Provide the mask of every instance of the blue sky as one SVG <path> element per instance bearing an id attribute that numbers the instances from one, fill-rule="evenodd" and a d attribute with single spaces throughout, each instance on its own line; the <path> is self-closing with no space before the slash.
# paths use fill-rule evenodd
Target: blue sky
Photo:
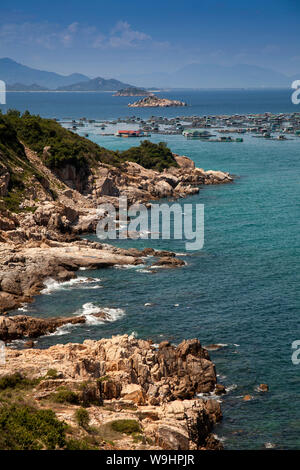
<path id="1" fill-rule="evenodd" d="M 152 0 L 147 2 L 111 0 L 100 1 L 54 0 L 50 2 L 31 0 L 2 0 L 0 24 L 0 57 L 8 57 L 30 66 L 62 73 L 80 72 L 91 76 L 120 77 L 126 73 L 173 72 L 190 63 L 231 65 L 241 63 L 268 67 L 289 75 L 300 73 L 300 4 L 299 0 L 205 1 Z"/>

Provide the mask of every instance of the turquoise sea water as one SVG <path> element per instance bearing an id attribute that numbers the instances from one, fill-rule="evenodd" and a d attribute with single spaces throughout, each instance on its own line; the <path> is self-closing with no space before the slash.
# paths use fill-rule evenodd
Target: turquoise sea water
<path id="1" fill-rule="evenodd" d="M 216 434 L 225 438 L 224 444 L 227 449 L 259 449 L 270 443 L 278 448 L 300 449 L 300 409 L 299 404 L 300 366 L 293 365 L 291 343 L 300 338 L 299 323 L 300 296 L 299 291 L 299 207 L 300 139 L 278 142 L 245 136 L 244 143 L 217 143 L 186 140 L 181 136 L 158 136 L 151 137 L 153 142 L 165 141 L 174 152 L 192 157 L 198 167 L 228 171 L 237 176 L 233 184 L 205 187 L 195 196 L 185 199 L 181 203 L 196 202 L 205 204 L 205 246 L 200 252 L 185 252 L 184 242 L 176 240 L 162 241 L 116 241 L 117 246 L 149 246 L 171 250 L 185 255 L 186 267 L 174 270 L 158 270 L 153 274 L 143 267 L 79 272 L 82 278 L 92 277 L 94 281 L 60 287 L 51 285 L 47 294 L 39 296 L 26 312 L 39 316 L 57 316 L 91 312 L 95 305 L 110 308 L 115 321 L 104 324 L 92 324 L 62 329 L 55 335 L 42 338 L 37 342 L 40 347 L 46 347 L 59 342 L 82 341 L 87 338 L 94 339 L 119 334 L 135 332 L 140 338 L 152 338 L 156 343 L 167 338 L 176 344 L 185 338 L 198 337 L 203 344 L 222 343 L 224 348 L 211 353 L 221 382 L 228 386 L 228 394 L 222 398 L 223 422 L 216 427 Z M 236 99 L 236 105 L 230 105 L 230 96 L 226 95 L 222 113 L 230 114 L 238 103 L 244 103 L 240 112 L 255 112 L 253 108 L 266 106 L 262 96 L 244 94 Z M 90 138 L 111 149 L 126 148 L 132 145 L 132 141 L 90 134 Z M 278 93 L 265 111 L 289 111 L 291 107 L 288 96 Z M 41 115 L 66 116 L 51 112 L 53 103 L 40 105 Z M 77 116 L 97 117 L 93 106 L 90 114 L 77 103 Z M 267 383 L 271 390 L 264 395 L 254 390 L 259 383 Z M 214 102 L 210 113 L 207 101 L 205 114 L 217 113 Z M 254 398 L 248 402 L 242 399 L 248 393 Z M 106 117 L 119 117 L 121 112 Z M 179 109 L 175 114 L 184 114 Z"/>

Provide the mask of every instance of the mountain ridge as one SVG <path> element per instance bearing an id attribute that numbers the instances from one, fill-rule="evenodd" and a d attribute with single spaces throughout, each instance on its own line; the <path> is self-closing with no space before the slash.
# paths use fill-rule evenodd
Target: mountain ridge
<path id="1" fill-rule="evenodd" d="M 60 86 L 66 86 L 79 81 L 89 80 L 89 77 L 83 74 L 75 73 L 68 75 L 62 75 L 55 72 L 51 72 L 37 69 L 21 64 L 9 58 L 0 58 L 0 79 L 4 81 L 8 85 L 23 84 L 21 85 L 30 86 L 33 84 L 43 87 L 54 89 L 58 88 Z"/>

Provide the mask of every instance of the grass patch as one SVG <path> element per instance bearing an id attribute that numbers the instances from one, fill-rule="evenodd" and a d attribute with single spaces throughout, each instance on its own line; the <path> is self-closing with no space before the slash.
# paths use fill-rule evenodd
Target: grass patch
<path id="1" fill-rule="evenodd" d="M 112 430 L 120 433 L 125 434 L 132 435 L 137 433 L 141 433 L 141 428 L 139 422 L 135 420 L 125 419 L 121 420 L 117 420 L 110 423 Z"/>

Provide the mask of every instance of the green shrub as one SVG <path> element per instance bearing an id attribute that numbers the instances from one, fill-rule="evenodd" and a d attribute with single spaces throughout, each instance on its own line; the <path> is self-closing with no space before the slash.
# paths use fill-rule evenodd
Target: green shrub
<path id="1" fill-rule="evenodd" d="M 118 420 L 111 422 L 111 427 L 114 431 L 122 433 L 129 434 L 140 433 L 141 431 L 140 425 L 138 421 L 134 420 L 126 419 L 121 419 L 123 420 Z"/>
<path id="2" fill-rule="evenodd" d="M 0 448 L 3 450 L 27 450 L 54 449 L 63 448 L 65 445 L 65 425 L 57 419 L 52 410 L 39 410 L 35 408 L 24 405 L 13 405 L 9 406 L 0 406 Z"/>
<path id="3" fill-rule="evenodd" d="M 37 381 L 28 379 L 18 372 L 15 373 L 10 375 L 6 375 L 0 378 L 0 391 L 7 390 L 7 389 L 24 388 L 36 385 Z"/>
<path id="4" fill-rule="evenodd" d="M 47 379 L 57 379 L 58 377 L 58 371 L 55 369 L 49 369 L 47 372 L 47 373 L 45 377 Z"/>
<path id="5" fill-rule="evenodd" d="M 60 388 L 58 391 L 53 394 L 52 395 L 52 399 L 57 403 L 61 403 L 61 404 L 65 403 L 74 404 L 74 405 L 79 403 L 79 399 L 78 394 L 66 388 Z"/>
<path id="6" fill-rule="evenodd" d="M 80 408 L 76 410 L 74 416 L 75 414 L 75 419 L 78 425 L 83 428 L 86 429 L 87 429 L 90 421 L 90 417 L 88 411 L 84 408 Z"/>
<path id="7" fill-rule="evenodd" d="M 120 156 L 125 162 L 126 160 L 135 162 L 148 169 L 152 169 L 156 170 L 160 172 L 164 169 L 173 166 L 177 167 L 178 165 L 170 149 L 166 145 L 165 143 L 161 142 L 157 144 L 151 142 L 147 140 L 141 142 L 139 147 L 133 147 L 121 153 Z"/>
<path id="8" fill-rule="evenodd" d="M 65 449 L 68 450 L 95 450 L 98 448 L 87 441 L 83 439 L 70 439 L 68 440 L 67 440 Z"/>

